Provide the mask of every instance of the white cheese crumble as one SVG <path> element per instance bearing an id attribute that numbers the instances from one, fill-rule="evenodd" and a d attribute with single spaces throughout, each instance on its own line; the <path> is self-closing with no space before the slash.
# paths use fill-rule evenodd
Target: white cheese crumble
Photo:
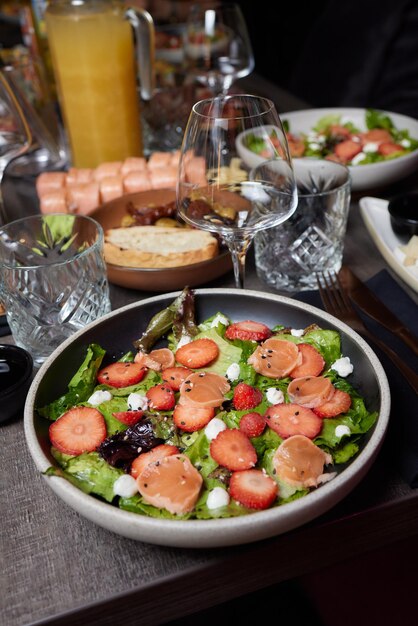
<path id="1" fill-rule="evenodd" d="M 97 390 L 91 395 L 87 401 L 90 405 L 97 406 L 103 403 L 112 399 L 112 395 L 109 391 L 105 390 Z"/>
<path id="2" fill-rule="evenodd" d="M 240 373 L 240 367 L 238 363 L 233 363 L 227 368 L 226 373 L 226 377 L 232 382 L 239 379 Z"/>
<path id="3" fill-rule="evenodd" d="M 184 345 L 185 345 L 191 342 L 192 341 L 191 337 L 187 336 L 188 335 L 183 335 L 180 339 L 177 345 L 177 349 L 178 349 Z"/>
<path id="4" fill-rule="evenodd" d="M 350 357 L 342 357 L 338 359 L 331 365 L 331 369 L 337 372 L 338 375 L 342 377 L 346 377 L 353 372 L 354 368 L 349 358 Z"/>
<path id="5" fill-rule="evenodd" d="M 299 337 L 303 336 L 304 332 L 304 329 L 291 329 L 291 335 L 294 336 Z"/>
<path id="6" fill-rule="evenodd" d="M 284 395 L 282 391 L 278 389 L 274 388 L 268 388 L 266 392 L 266 399 L 272 404 L 279 404 L 284 402 Z"/>
<path id="7" fill-rule="evenodd" d="M 351 160 L 351 164 L 354 165 L 356 165 L 362 161 L 365 157 L 366 156 L 364 152 L 360 152 Z"/>
<path id="8" fill-rule="evenodd" d="M 215 417 L 209 422 L 205 428 L 205 434 L 208 440 L 215 439 L 219 433 L 227 428 L 226 424 L 220 419 Z"/>
<path id="9" fill-rule="evenodd" d="M 400 143 L 404 148 L 409 148 L 411 145 L 411 143 L 409 139 L 404 138 L 404 139 L 401 140 Z"/>
<path id="10" fill-rule="evenodd" d="M 124 474 L 119 477 L 115 482 L 113 486 L 113 491 L 116 496 L 125 497 L 131 497 L 135 495 L 138 491 L 137 484 L 136 480 L 129 474 Z"/>
<path id="11" fill-rule="evenodd" d="M 335 429 L 335 436 L 339 438 L 343 437 L 345 435 L 350 435 L 351 433 L 351 431 L 349 427 L 345 425 L 338 425 Z"/>
<path id="12" fill-rule="evenodd" d="M 214 318 L 211 323 L 211 327 L 217 327 L 219 323 L 224 324 L 222 325 L 228 326 L 229 324 L 229 320 L 224 316 L 220 314 L 217 314 Z"/>
<path id="13" fill-rule="evenodd" d="M 318 150 L 321 149 L 321 145 L 317 142 L 315 141 L 311 141 L 309 145 L 310 149 L 314 150 Z"/>
<path id="14" fill-rule="evenodd" d="M 363 152 L 368 153 L 378 152 L 379 143 L 373 142 L 369 142 L 363 146 Z"/>
<path id="15" fill-rule="evenodd" d="M 215 487 L 208 495 L 206 504 L 209 509 L 215 509 L 224 506 L 228 506 L 230 499 L 229 495 L 226 490 L 220 487 Z"/>
<path id="16" fill-rule="evenodd" d="M 129 395 L 127 401 L 129 410 L 146 410 L 148 407 L 148 398 L 139 394 L 139 393 L 134 392 Z"/>

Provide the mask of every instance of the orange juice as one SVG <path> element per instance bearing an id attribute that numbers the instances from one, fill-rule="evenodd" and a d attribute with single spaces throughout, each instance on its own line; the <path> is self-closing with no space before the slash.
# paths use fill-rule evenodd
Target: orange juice
<path id="1" fill-rule="evenodd" d="M 136 70 L 132 29 L 129 22 L 125 20 L 113 3 L 91 2 L 91 9 L 86 2 L 79 12 L 76 5 L 67 11 L 54 10 L 53 2 L 45 13 L 47 30 L 62 112 L 70 144 L 72 166 L 93 168 L 103 162 L 122 160 L 129 156 L 138 156 L 142 154 L 139 101 L 136 85 Z"/>

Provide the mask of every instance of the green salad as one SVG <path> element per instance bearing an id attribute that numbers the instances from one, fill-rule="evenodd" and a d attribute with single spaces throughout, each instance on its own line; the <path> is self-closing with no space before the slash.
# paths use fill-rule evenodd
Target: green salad
<path id="1" fill-rule="evenodd" d="M 198 324 L 194 320 L 194 294 L 186 288 L 173 303 L 154 317 L 133 350 L 117 361 L 110 361 L 101 345 L 92 344 L 87 347 L 85 357 L 69 382 L 67 391 L 48 405 L 36 407 L 38 414 L 51 422 L 49 428 L 52 455 L 56 462 L 45 474 L 63 477 L 82 490 L 122 509 L 147 516 L 171 519 L 205 519 L 234 517 L 277 506 L 307 495 L 335 476 L 358 453 L 364 436 L 374 425 L 378 413 L 369 411 L 363 399 L 350 382 L 352 367 L 342 353 L 339 332 L 314 325 L 304 329 L 285 328 L 279 319 L 273 328 L 254 320 L 231 320 L 221 311 Z"/>

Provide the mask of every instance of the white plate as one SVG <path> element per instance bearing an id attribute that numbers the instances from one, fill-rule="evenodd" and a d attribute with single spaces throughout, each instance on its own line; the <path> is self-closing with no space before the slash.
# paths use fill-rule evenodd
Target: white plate
<path id="1" fill-rule="evenodd" d="M 377 188 L 390 184 L 407 176 L 418 168 L 418 150 L 392 160 L 372 164 L 349 166 L 352 182 L 353 191 Z M 289 131 L 294 134 L 309 133 L 322 117 L 330 115 L 341 115 L 345 121 L 351 121 L 361 130 L 366 130 L 365 119 L 366 108 L 319 108 L 281 113 L 280 120 L 289 122 Z M 383 111 L 390 117 L 398 130 L 407 129 L 413 139 L 418 139 L 418 120 L 401 114 Z M 258 165 L 263 159 L 255 154 Z M 248 155 L 240 155 L 245 162 Z M 255 165 L 249 163 L 250 168 Z"/>
<path id="2" fill-rule="evenodd" d="M 390 215 L 387 209 L 389 201 L 372 197 L 365 197 L 360 200 L 360 211 L 364 222 L 378 249 L 386 261 L 398 276 L 413 289 L 418 293 L 418 266 L 407 267 L 402 264 L 402 254 L 398 249 L 403 243 L 393 230 L 391 226 Z"/>
<path id="3" fill-rule="evenodd" d="M 235 518 L 206 520 L 187 520 L 155 519 L 122 510 L 83 492 L 62 477 L 43 475 L 48 484 L 64 502 L 94 523 L 123 536 L 142 541 L 164 545 L 195 548 L 228 546 L 256 541 L 283 533 L 310 521 L 330 509 L 353 489 L 367 473 L 381 446 L 388 424 L 390 405 L 389 387 L 385 373 L 375 354 L 359 335 L 337 319 L 312 306 L 280 296 L 255 291 L 223 289 L 197 289 L 196 294 L 196 307 L 198 320 L 206 319 L 220 310 L 233 320 L 250 319 L 262 321 L 271 327 L 278 323 L 301 329 L 312 323 L 341 332 L 343 353 L 355 364 L 352 383 L 365 398 L 367 409 L 379 412 L 378 421 L 361 442 L 361 450 L 347 467 L 339 467 L 337 476 L 302 498 L 278 507 Z M 49 452 L 48 421 L 37 416 L 35 407 L 51 401 L 65 392 L 69 380 L 84 357 L 86 346 L 94 341 L 103 346 L 110 355 L 119 355 L 132 348 L 132 341 L 141 335 L 152 315 L 169 305 L 179 293 L 171 293 L 154 297 L 122 308 L 91 324 L 63 343 L 46 361 L 35 378 L 29 391 L 25 408 L 25 437 L 38 471 L 43 472 L 55 462 Z"/>

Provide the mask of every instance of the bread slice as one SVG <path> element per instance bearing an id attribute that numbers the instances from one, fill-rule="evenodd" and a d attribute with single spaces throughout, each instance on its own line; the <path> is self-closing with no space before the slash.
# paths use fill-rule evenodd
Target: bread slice
<path id="1" fill-rule="evenodd" d="M 155 226 L 133 226 L 135 227 L 108 229 L 105 234 L 104 254 L 107 262 L 113 264 L 126 267 L 147 268 L 165 268 L 182 266 L 197 263 L 215 257 L 218 252 L 218 243 L 216 238 L 207 232 L 199 230 L 178 228 L 166 228 Z"/>

